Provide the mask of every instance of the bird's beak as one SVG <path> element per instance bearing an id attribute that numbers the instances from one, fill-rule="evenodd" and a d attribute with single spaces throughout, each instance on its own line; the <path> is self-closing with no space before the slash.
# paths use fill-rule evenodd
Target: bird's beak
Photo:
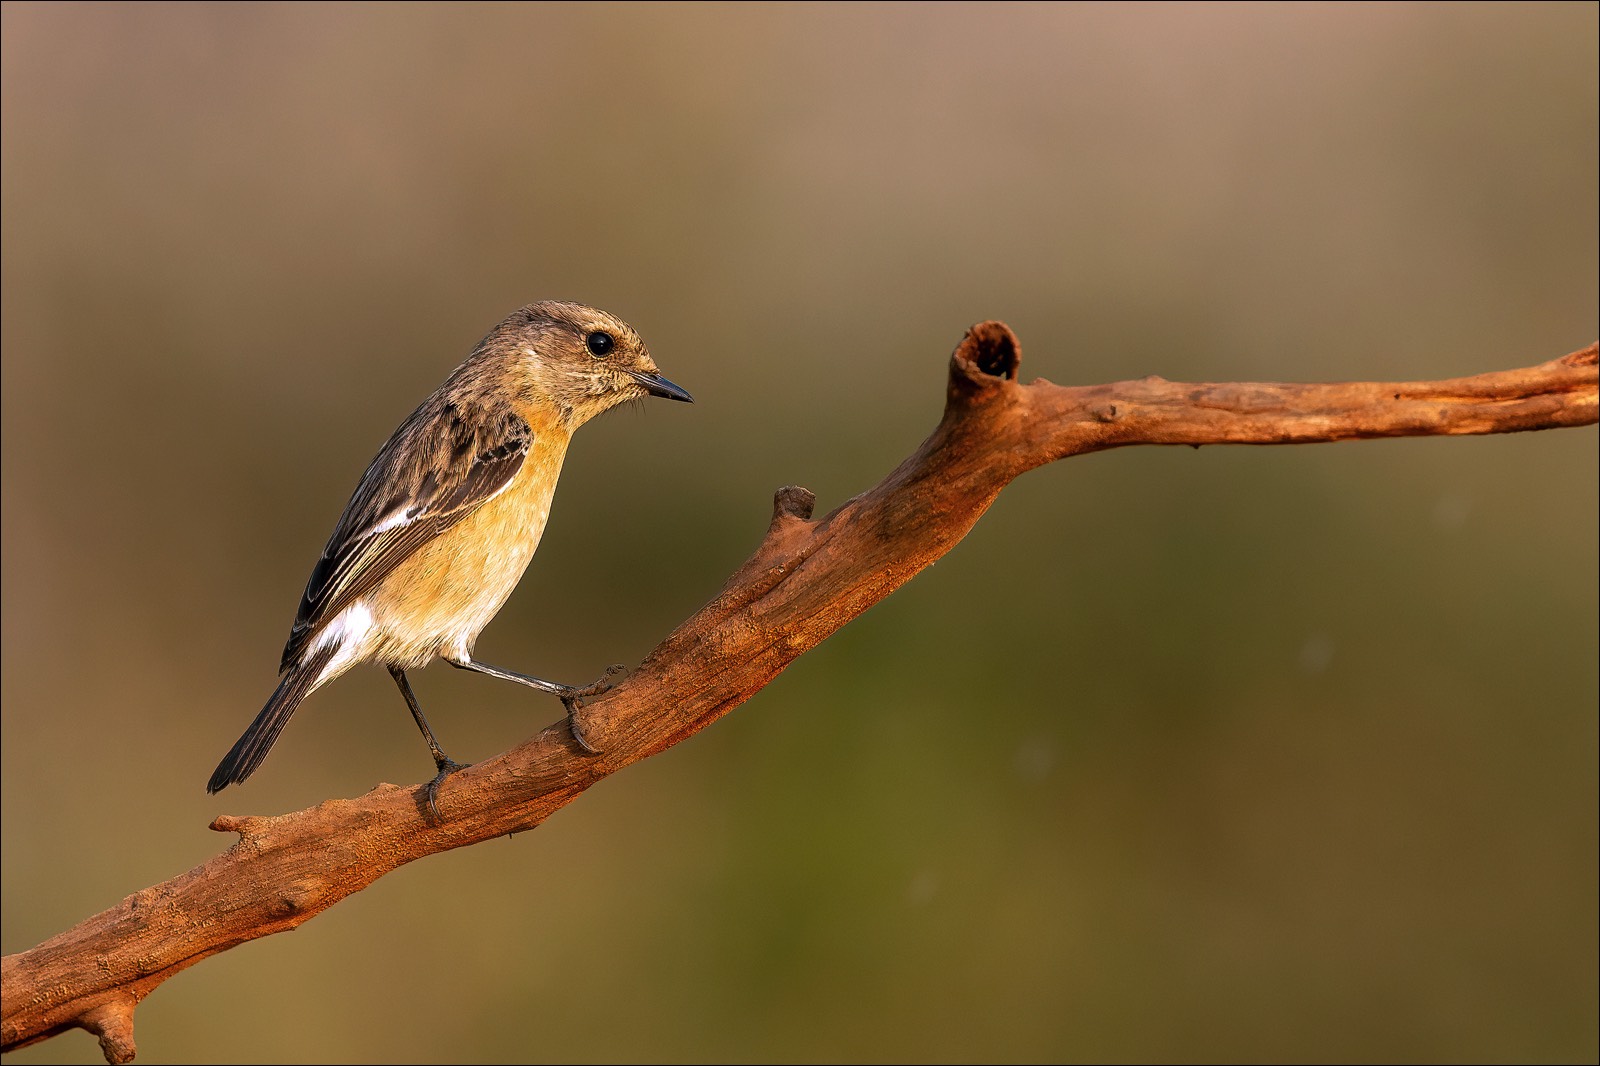
<path id="1" fill-rule="evenodd" d="M 628 374 L 651 394 L 660 397 L 692 403 L 694 398 L 686 391 L 661 375 L 629 370 Z"/>

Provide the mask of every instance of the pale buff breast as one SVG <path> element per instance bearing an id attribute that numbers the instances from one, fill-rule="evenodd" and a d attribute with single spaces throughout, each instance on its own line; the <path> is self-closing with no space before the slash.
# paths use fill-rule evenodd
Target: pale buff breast
<path id="1" fill-rule="evenodd" d="M 536 439 L 519 474 L 506 489 L 424 547 L 389 575 L 372 597 L 376 641 L 370 658 L 408 668 L 421 666 L 437 655 L 468 656 L 480 632 L 504 604 L 528 566 L 546 525 L 565 450 L 565 442 Z"/>

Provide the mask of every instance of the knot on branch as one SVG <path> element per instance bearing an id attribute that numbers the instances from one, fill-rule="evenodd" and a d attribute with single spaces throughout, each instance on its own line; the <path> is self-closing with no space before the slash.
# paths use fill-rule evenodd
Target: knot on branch
<path id="1" fill-rule="evenodd" d="M 815 495 L 811 490 L 797 485 L 789 485 L 779 488 L 774 494 L 772 515 L 761 547 L 754 558 L 761 558 L 773 550 L 782 551 L 777 545 L 789 535 L 791 528 L 801 527 L 811 519 L 814 511 Z"/>
<path id="2" fill-rule="evenodd" d="M 209 828 L 214 831 L 224 833 L 237 833 L 242 840 L 258 834 L 267 820 L 259 816 L 239 816 L 223 814 L 217 817 L 210 823 Z"/>
<path id="3" fill-rule="evenodd" d="M 81 1019 L 83 1027 L 97 1037 L 107 1062 L 111 1064 L 125 1064 L 133 1061 L 137 1052 L 133 1034 L 133 1017 L 135 1002 L 134 997 L 118 995 L 110 998 L 86 1012 Z"/>
<path id="4" fill-rule="evenodd" d="M 979 323 L 970 328 L 952 354 L 949 379 L 948 402 L 972 401 L 1002 383 L 1016 381 L 1020 362 L 1020 343 L 1012 330 L 1002 322 L 990 320 Z"/>
<path id="5" fill-rule="evenodd" d="M 809 520 L 812 516 L 815 503 L 815 494 L 809 489 L 796 485 L 788 485 L 777 490 L 774 496 L 773 509 L 773 521 L 788 517 Z"/>
<path id="6" fill-rule="evenodd" d="M 1003 322 L 988 320 L 972 326 L 953 353 L 954 366 L 968 376 L 980 375 L 1016 381 L 1020 358 L 1020 343 L 1012 330 Z"/>

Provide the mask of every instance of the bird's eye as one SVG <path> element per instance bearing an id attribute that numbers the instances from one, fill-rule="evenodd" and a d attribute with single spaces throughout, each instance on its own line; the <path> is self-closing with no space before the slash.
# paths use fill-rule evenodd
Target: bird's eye
<path id="1" fill-rule="evenodd" d="M 591 354 L 597 358 L 603 358 L 611 353 L 615 345 L 615 338 L 607 332 L 597 330 L 589 333 L 586 338 L 586 345 Z"/>

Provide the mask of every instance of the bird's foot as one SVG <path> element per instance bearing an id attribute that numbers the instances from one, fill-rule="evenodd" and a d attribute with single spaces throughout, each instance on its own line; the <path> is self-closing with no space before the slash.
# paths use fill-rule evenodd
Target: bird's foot
<path id="1" fill-rule="evenodd" d="M 620 677 L 627 672 L 624 664 L 611 664 L 600 678 L 586 686 L 578 687 L 569 687 L 562 695 L 563 703 L 572 698 L 596 695 L 600 694 L 612 688 Z"/>
<path id="2" fill-rule="evenodd" d="M 601 677 L 587 686 L 577 687 L 569 687 L 559 694 L 561 700 L 567 711 L 569 728 L 574 740 L 585 753 L 593 755 L 600 754 L 599 750 L 588 742 L 578 721 L 578 712 L 583 706 L 582 697 L 600 694 L 612 688 L 617 680 L 627 671 L 623 664 L 612 664 Z"/>
<path id="3" fill-rule="evenodd" d="M 459 771 L 466 769 L 469 764 L 460 764 L 447 757 L 436 759 L 437 775 L 428 785 L 426 791 L 427 807 L 435 822 L 442 822 L 443 818 L 438 805 L 438 792 L 440 784 L 450 775 Z"/>

